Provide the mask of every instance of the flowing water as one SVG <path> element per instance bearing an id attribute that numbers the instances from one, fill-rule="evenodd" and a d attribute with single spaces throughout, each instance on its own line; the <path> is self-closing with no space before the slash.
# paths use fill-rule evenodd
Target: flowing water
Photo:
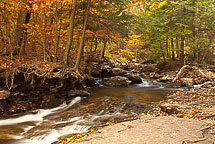
<path id="1" fill-rule="evenodd" d="M 143 80 L 143 83 L 138 85 L 133 85 L 127 88 L 111 87 L 101 87 L 94 90 L 91 94 L 89 98 L 85 98 L 77 97 L 72 99 L 70 103 L 64 103 L 56 108 L 50 109 L 41 109 L 34 111 L 29 112 L 18 116 L 11 116 L 11 118 L 5 119 L 0 120 L 0 144 L 50 144 L 60 138 L 71 136 L 73 134 L 87 132 L 91 129 L 97 127 L 103 126 L 107 122 L 118 122 L 125 118 L 133 116 L 142 113 L 147 113 L 151 108 L 152 104 L 160 101 L 165 99 L 167 94 L 171 92 L 180 89 L 174 89 L 160 83 L 154 82 L 150 80 Z"/>

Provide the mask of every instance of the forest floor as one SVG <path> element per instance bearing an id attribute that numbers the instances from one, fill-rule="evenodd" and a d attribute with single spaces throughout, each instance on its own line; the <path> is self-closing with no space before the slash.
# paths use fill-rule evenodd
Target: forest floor
<path id="1" fill-rule="evenodd" d="M 62 67 L 63 66 L 59 63 L 51 62 L 45 61 L 47 62 L 42 61 L 40 57 L 40 59 L 35 57 L 29 57 L 21 56 L 23 57 L 16 56 L 12 58 L 8 56 L 9 57 L 1 56 L 0 57 L 0 68 L 3 69 L 7 68 L 8 70 L 12 70 L 17 68 L 20 67 L 30 68 L 32 67 L 38 69 L 43 72 L 48 71 L 54 68 L 58 67 Z"/>
<path id="2" fill-rule="evenodd" d="M 110 125 L 106 127 L 96 130 L 91 133 L 79 136 L 83 138 L 74 139 L 76 138 L 69 139 L 59 142 L 60 143 L 64 144 L 73 142 L 83 144 L 124 144 L 132 144 L 130 143 L 140 144 L 191 144 L 195 143 L 200 144 L 215 144 L 215 98 L 214 96 L 215 88 L 209 88 L 207 89 L 203 89 L 191 91 L 178 92 L 168 97 L 170 99 L 158 103 L 151 115 L 142 115 L 138 117 L 138 119 Z"/>

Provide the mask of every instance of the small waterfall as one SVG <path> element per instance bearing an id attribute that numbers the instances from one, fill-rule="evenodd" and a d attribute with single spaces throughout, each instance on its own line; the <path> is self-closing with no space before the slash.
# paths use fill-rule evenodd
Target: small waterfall
<path id="1" fill-rule="evenodd" d="M 6 120 L 0 120 L 0 129 L 1 127 L 3 128 L 7 126 L 11 126 L 13 125 L 21 128 L 25 132 L 23 132 L 18 135 L 5 135 L 17 140 L 13 143 L 16 144 L 50 144 L 55 141 L 57 140 L 57 138 L 61 136 L 66 134 L 86 132 L 90 127 L 85 126 L 73 125 L 55 129 L 47 129 L 42 132 L 41 130 L 42 135 L 37 136 L 33 136 L 33 137 L 29 139 L 25 139 L 25 134 L 26 134 L 33 129 L 38 126 L 42 125 L 43 122 L 47 122 L 51 124 L 54 123 L 44 118 L 49 115 L 57 113 L 62 112 L 68 109 L 74 105 L 75 104 L 81 101 L 81 97 L 75 97 L 68 105 L 64 103 L 58 107 L 51 109 L 40 109 L 34 114 L 29 114 L 14 118 L 4 119 Z M 75 117 L 70 119 L 66 122 L 71 122 L 76 121 L 80 119 L 80 117 Z M 28 122 L 34 123 L 33 124 L 33 126 L 27 126 L 23 123 Z M 14 142 L 10 142 L 11 144 Z M 15 125 L 18 124 L 20 125 Z"/>
<path id="2" fill-rule="evenodd" d="M 140 84 L 136 84 L 133 86 L 140 88 L 164 88 L 163 84 L 158 82 L 147 79 L 142 79 L 142 83 Z"/>
<path id="3" fill-rule="evenodd" d="M 1 120 L 0 121 L 0 126 L 10 125 L 19 124 L 17 123 L 32 122 L 41 121 L 43 120 L 45 116 L 61 111 L 63 111 L 69 108 L 75 104 L 79 102 L 80 102 L 81 98 L 79 97 L 77 97 L 73 99 L 70 104 L 66 105 L 65 103 L 61 105 L 58 107 L 51 109 L 41 109 L 37 110 L 37 113 L 35 114 L 30 114 L 22 116 L 16 118 L 12 118 Z"/>
<path id="4" fill-rule="evenodd" d="M 58 140 L 59 137 L 70 134 L 75 133 L 82 133 L 87 132 L 90 128 L 90 126 L 73 125 L 69 126 L 63 127 L 62 128 L 49 130 L 48 132 L 40 136 L 32 137 L 31 139 L 21 140 L 15 143 L 18 144 L 50 144 Z"/>

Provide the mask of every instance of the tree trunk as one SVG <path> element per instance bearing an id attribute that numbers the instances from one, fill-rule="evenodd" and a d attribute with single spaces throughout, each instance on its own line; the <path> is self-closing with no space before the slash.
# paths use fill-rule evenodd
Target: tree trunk
<path id="1" fill-rule="evenodd" d="M 55 31 L 56 35 L 55 36 L 55 48 L 54 57 L 54 61 L 57 62 L 58 60 L 58 55 L 57 57 L 58 53 L 58 50 L 60 38 L 60 34 L 62 27 L 62 15 L 61 13 L 60 20 L 60 26 L 58 30 L 58 15 L 57 10 L 58 12 L 57 1 L 56 3 L 56 7 L 55 20 L 56 20 Z M 62 9 L 63 5 L 62 7 L 62 1 L 61 4 L 61 11 Z"/>
<path id="2" fill-rule="evenodd" d="M 74 24 L 75 15 L 76 7 L 77 0 L 73 0 L 72 8 L 72 12 L 70 18 L 69 33 L 68 39 L 67 41 L 67 45 L 64 55 L 64 65 L 68 66 L 68 59 L 72 44 L 73 38 Z"/>
<path id="3" fill-rule="evenodd" d="M 88 0 L 87 8 L 85 17 L 84 24 L 82 32 L 81 39 L 79 46 L 78 53 L 75 65 L 73 69 L 77 72 L 76 73 L 80 75 L 79 70 L 78 70 L 80 65 L 82 54 L 84 46 L 85 33 L 86 29 L 87 22 L 89 13 L 90 3 L 91 0 Z"/>
<path id="4" fill-rule="evenodd" d="M 184 48 L 185 42 L 184 44 L 185 38 L 184 36 L 181 37 L 180 50 L 180 59 L 181 63 L 184 63 L 184 56 L 185 58 L 184 52 Z"/>
<path id="5" fill-rule="evenodd" d="M 180 55 L 179 47 L 179 44 L 178 37 L 176 37 L 176 47 L 177 51 L 176 49 L 177 57 L 178 59 Z"/>
<path id="6" fill-rule="evenodd" d="M 104 42 L 104 46 L 101 52 L 101 55 L 100 60 L 105 59 L 105 56 L 104 56 L 107 45 L 107 39 L 105 39 Z"/>
<path id="7" fill-rule="evenodd" d="M 168 37 L 166 37 L 166 47 L 167 55 L 167 59 L 171 58 L 170 57 L 170 53 L 169 55 L 170 51 L 169 50 Z"/>
<path id="8" fill-rule="evenodd" d="M 172 54 L 172 59 L 174 62 L 175 58 L 175 53 L 174 46 L 174 42 L 173 38 L 171 38 L 171 42 Z"/>
<path id="9" fill-rule="evenodd" d="M 94 51 L 96 51 L 97 50 L 98 42 L 97 43 L 98 39 L 99 38 L 95 38 L 95 47 Z"/>
<path id="10" fill-rule="evenodd" d="M 160 48 L 162 52 L 162 56 L 165 63 L 166 61 L 165 53 L 162 46 L 162 42 L 160 40 Z"/>
<path id="11" fill-rule="evenodd" d="M 93 46 L 94 37 L 93 39 L 92 37 L 90 47 L 90 52 L 92 52 Z"/>
<path id="12" fill-rule="evenodd" d="M 185 58 L 184 60 L 185 55 L 184 55 L 185 41 L 185 34 L 184 36 L 183 32 L 185 28 L 182 24 L 181 32 L 182 32 L 181 38 L 180 49 L 180 59 L 181 63 L 184 63 L 185 65 Z M 184 24 L 185 24 L 185 15 L 186 9 L 184 5 L 183 4 L 181 11 L 181 23 Z"/>
<path id="13" fill-rule="evenodd" d="M 15 31 L 15 36 L 16 34 L 15 40 L 17 45 L 20 47 L 18 52 L 19 52 L 20 55 L 25 55 L 25 47 L 27 39 L 27 28 L 25 28 L 24 29 L 23 24 L 25 24 L 29 23 L 31 15 L 31 11 L 23 11 L 25 12 L 20 12 L 18 15 L 17 21 L 17 25 Z M 23 0 L 23 3 L 26 3 L 23 5 L 26 5 L 30 7 L 31 9 L 32 5 L 28 2 L 25 1 L 27 0 Z"/>
<path id="14" fill-rule="evenodd" d="M 25 55 L 26 53 L 25 54 L 25 49 L 27 38 L 27 28 L 24 28 L 22 34 L 23 32 L 23 37 L 21 41 L 20 54 L 21 55 Z M 32 13 L 28 11 L 27 13 L 26 11 L 25 19 L 24 23 L 26 24 L 30 22 L 31 14 Z M 29 5 L 31 8 L 31 6 L 28 2 L 27 5 Z"/>

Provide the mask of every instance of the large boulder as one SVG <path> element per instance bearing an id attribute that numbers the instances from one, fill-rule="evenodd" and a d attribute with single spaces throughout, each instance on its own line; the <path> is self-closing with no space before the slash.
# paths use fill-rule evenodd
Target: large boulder
<path id="1" fill-rule="evenodd" d="M 124 76 L 128 78 L 132 83 L 133 84 L 141 84 L 142 82 L 141 77 L 137 74 L 133 73 L 129 73 L 129 72 L 124 75 Z"/>
<path id="2" fill-rule="evenodd" d="M 115 77 L 105 78 L 104 78 L 102 82 L 104 85 L 111 86 L 129 86 L 127 85 L 131 84 L 131 82 L 127 77 L 119 76 L 113 76 Z"/>
<path id="3" fill-rule="evenodd" d="M 127 72 L 124 70 L 120 68 L 113 68 L 112 71 L 112 76 L 122 76 L 126 74 Z"/>

